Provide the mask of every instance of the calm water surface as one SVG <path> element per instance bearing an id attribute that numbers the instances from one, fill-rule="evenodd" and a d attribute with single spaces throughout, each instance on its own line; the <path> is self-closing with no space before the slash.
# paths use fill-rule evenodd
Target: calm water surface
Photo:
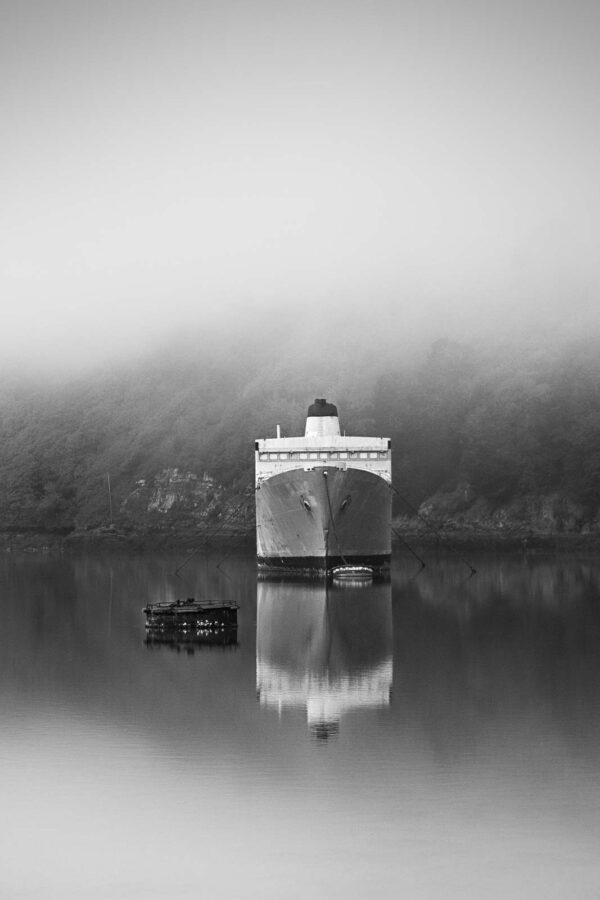
<path id="1" fill-rule="evenodd" d="M 233 555 L 217 568 L 222 555 L 193 558 L 183 571 L 185 582 L 173 577 L 177 557 L 115 556 L 60 557 L 5 554 L 0 561 L 0 896 L 10 898 L 331 898 L 600 898 L 600 559 L 505 557 L 477 559 L 474 579 L 458 559 L 434 559 L 417 578 L 411 560 L 397 560 L 389 584 L 325 588 L 315 583 L 257 581 L 252 555 Z M 147 645 L 142 605 L 188 595 L 240 602 L 236 646 Z"/>

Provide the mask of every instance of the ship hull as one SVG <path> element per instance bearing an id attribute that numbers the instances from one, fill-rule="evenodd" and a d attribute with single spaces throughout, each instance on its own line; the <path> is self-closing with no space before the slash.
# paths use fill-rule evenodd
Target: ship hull
<path id="1" fill-rule="evenodd" d="M 370 566 L 379 571 L 389 566 L 391 551 L 391 492 L 389 484 L 381 477 L 370 472 L 354 468 L 345 469 L 325 466 L 312 469 L 294 469 L 269 477 L 257 487 L 256 498 L 258 564 L 259 568 L 316 572 L 324 572 L 337 565 L 350 564 Z"/>

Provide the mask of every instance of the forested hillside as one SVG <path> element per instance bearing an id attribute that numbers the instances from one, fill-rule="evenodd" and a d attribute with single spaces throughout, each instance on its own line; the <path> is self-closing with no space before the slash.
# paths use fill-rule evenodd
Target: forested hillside
<path id="1" fill-rule="evenodd" d="M 51 386 L 19 379 L 5 380 L 0 397 L 0 528 L 6 531 L 79 531 L 110 525 L 144 532 L 212 526 L 230 516 L 252 484 L 254 438 L 273 435 L 278 422 L 284 434 L 301 434 L 307 405 L 318 395 L 338 403 L 342 425 L 349 433 L 389 435 L 393 441 L 393 480 L 400 494 L 435 518 L 467 522 L 508 510 L 534 532 L 540 523 L 528 518 L 537 498 L 552 507 L 547 527 L 576 531 L 597 526 L 600 500 L 600 343 L 594 340 L 550 349 L 484 350 L 448 341 L 437 341 L 420 361 L 410 363 L 388 357 L 375 360 L 361 355 L 359 343 L 333 357 L 324 338 L 312 350 L 310 366 L 299 338 L 278 334 L 274 352 L 233 343 L 225 348 L 167 352 L 114 371 Z M 112 517 L 108 502 L 107 473 L 112 487 Z M 409 510 L 397 499 L 397 516 Z M 250 502 L 245 523 L 252 522 Z"/>

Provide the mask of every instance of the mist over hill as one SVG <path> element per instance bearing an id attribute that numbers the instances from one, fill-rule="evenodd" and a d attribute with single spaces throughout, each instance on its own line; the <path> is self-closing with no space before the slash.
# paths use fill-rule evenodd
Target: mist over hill
<path id="1" fill-rule="evenodd" d="M 302 333 L 271 335 L 268 345 L 247 344 L 238 338 L 202 347 L 194 340 L 114 370 L 53 384 L 15 379 L 4 382 L 0 396 L 0 527 L 5 533 L 45 531 L 66 534 L 109 526 L 142 534 L 194 535 L 228 526 L 251 532 L 253 520 L 253 441 L 274 434 L 277 423 L 285 434 L 302 434 L 307 405 L 317 396 L 325 396 L 338 404 L 342 426 L 348 433 L 383 435 L 393 438 L 393 484 L 409 506 L 396 496 L 394 515 L 407 517 L 418 507 L 437 523 L 459 527 L 520 527 L 525 531 L 584 531 L 600 527 L 600 339 L 557 346 L 483 349 L 451 340 L 438 340 L 419 358 L 375 356 L 350 341 L 330 350 L 327 337 L 318 328 Z"/>
<path id="2" fill-rule="evenodd" d="M 307 405 L 319 395 L 337 402 L 347 432 L 389 433 L 394 442 L 394 478 L 401 495 L 450 528 L 580 530 L 597 527 L 597 344 L 582 342 L 581 335 L 600 335 L 599 172 L 597 162 L 600 5 L 589 3 L 388 3 L 242 3 L 145 0 L 144 4 L 29 1 L 3 5 L 0 64 L 5 89 L 3 158 L 7 174 L 2 206 L 3 264 L 0 268 L 0 528 L 76 532 L 114 525 L 122 532 L 192 534 L 230 520 L 252 482 L 252 441 L 276 430 L 301 433 Z M 239 521 L 251 525 L 250 502 Z M 396 516 L 411 510 L 397 499 Z"/>

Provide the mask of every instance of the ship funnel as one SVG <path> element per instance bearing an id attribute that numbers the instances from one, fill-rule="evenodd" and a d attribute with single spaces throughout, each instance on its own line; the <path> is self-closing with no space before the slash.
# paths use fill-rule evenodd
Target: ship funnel
<path id="1" fill-rule="evenodd" d="M 309 406 L 306 424 L 305 437 L 313 437 L 335 435 L 340 435 L 340 431 L 337 407 L 334 404 L 328 403 L 326 399 L 315 399 L 314 403 Z"/>

